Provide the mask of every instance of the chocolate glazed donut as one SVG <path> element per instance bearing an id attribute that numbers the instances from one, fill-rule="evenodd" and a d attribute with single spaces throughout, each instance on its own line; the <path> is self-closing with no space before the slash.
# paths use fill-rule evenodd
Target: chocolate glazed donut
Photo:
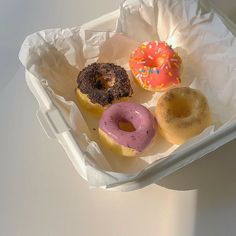
<path id="1" fill-rule="evenodd" d="M 84 105 L 88 108 L 92 106 L 94 109 L 96 105 L 98 105 L 95 110 L 99 113 L 98 109 L 103 110 L 104 107 L 122 98 L 131 96 L 133 92 L 132 87 L 131 89 L 130 81 L 126 72 L 123 68 L 117 65 L 110 63 L 93 63 L 82 70 L 79 74 L 77 80 L 78 85 L 77 92 L 78 97 L 84 101 L 87 99 L 87 102 L 84 102 L 83 106 Z"/>

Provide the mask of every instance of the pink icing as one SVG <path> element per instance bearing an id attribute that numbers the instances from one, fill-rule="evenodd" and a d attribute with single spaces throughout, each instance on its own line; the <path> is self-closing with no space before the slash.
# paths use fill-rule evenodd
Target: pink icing
<path id="1" fill-rule="evenodd" d="M 139 47 L 134 50 L 130 57 L 129 65 L 133 74 L 137 80 L 141 83 L 144 88 L 149 89 L 161 89 L 166 88 L 172 85 L 177 85 L 181 82 L 180 77 L 181 68 L 182 60 L 174 50 L 167 43 L 163 42 L 152 41 L 150 42 L 146 42 L 142 43 Z"/>
<path id="2" fill-rule="evenodd" d="M 139 104 L 128 102 L 121 102 L 112 105 L 104 112 L 99 124 L 99 128 L 102 130 L 114 140 L 119 144 L 127 147 L 132 148 L 140 152 L 144 150 L 148 146 L 152 140 L 155 134 L 156 126 L 156 121 L 154 117 L 148 109 L 143 106 Z M 136 131 L 130 132 L 124 131 L 120 129 L 118 125 L 120 121 L 127 121 L 131 123 L 134 127 Z"/>

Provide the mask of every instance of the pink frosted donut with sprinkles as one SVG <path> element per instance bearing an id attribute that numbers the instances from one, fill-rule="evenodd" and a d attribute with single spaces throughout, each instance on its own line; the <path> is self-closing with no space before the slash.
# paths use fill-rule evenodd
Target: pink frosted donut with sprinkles
<path id="1" fill-rule="evenodd" d="M 144 42 L 137 48 L 132 52 L 130 57 L 129 64 L 131 70 L 136 80 L 144 89 L 152 91 L 163 91 L 169 88 L 174 87 L 180 84 L 181 82 L 180 76 L 181 72 L 182 61 L 178 54 L 173 50 L 171 46 L 164 42 L 150 41 L 152 42 Z"/>

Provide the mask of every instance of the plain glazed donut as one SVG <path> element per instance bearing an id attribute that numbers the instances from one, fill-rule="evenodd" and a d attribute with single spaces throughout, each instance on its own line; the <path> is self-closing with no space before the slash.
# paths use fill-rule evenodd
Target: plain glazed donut
<path id="1" fill-rule="evenodd" d="M 76 94 L 79 101 L 83 106 L 94 113 L 100 115 L 103 111 L 108 105 L 118 101 L 123 98 L 126 98 L 132 95 L 133 91 L 130 84 L 130 81 L 126 72 L 123 68 L 117 65 L 110 63 L 93 63 L 85 68 L 80 72 L 78 76 L 77 81 L 78 86 L 76 90 Z"/>
<path id="2" fill-rule="evenodd" d="M 209 108 L 207 100 L 205 96 L 198 90 L 187 87 L 181 87 L 179 88 L 174 88 L 169 90 L 164 94 L 160 97 L 157 103 L 155 114 L 159 125 L 159 129 L 161 133 L 170 143 L 177 144 L 182 144 L 188 139 L 200 133 L 207 127 L 211 124 L 211 117 Z"/>
<path id="3" fill-rule="evenodd" d="M 154 91 L 163 91 L 169 88 L 180 84 L 181 80 L 180 78 L 182 61 L 176 52 L 167 43 L 163 42 L 151 41 L 153 42 L 145 42 L 143 43 L 131 53 L 129 64 L 133 75 L 136 80 L 141 87 L 147 90 Z"/>
<path id="4" fill-rule="evenodd" d="M 101 141 L 104 146 L 115 152 L 124 156 L 134 156 L 139 153 L 143 151 L 151 142 L 155 134 L 156 128 L 156 121 L 154 117 L 148 109 L 143 106 L 139 104 L 128 102 L 121 102 L 112 105 L 104 111 L 99 123 L 99 133 Z"/>

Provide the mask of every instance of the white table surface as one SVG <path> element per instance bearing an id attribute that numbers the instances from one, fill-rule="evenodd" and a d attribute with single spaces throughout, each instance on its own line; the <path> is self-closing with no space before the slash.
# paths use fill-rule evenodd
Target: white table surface
<path id="1" fill-rule="evenodd" d="M 26 86 L 23 68 L 19 66 L 16 56 L 22 41 L 27 34 L 48 27 L 68 26 L 77 25 L 117 8 L 119 1 L 100 1 L 96 3 L 90 0 L 85 2 L 77 1 L 49 1 L 43 0 L 39 2 L 26 0 L 22 1 L 1 1 L 0 12 L 0 24 L 4 25 L 5 29 L 0 27 L 0 32 L 6 36 L 0 46 L 1 51 L 0 62 L 2 74 L 0 88 L 0 106 L 1 110 L 0 127 L 0 236 L 63 236 L 68 235 L 91 236 L 96 235 L 113 236 L 139 236 L 143 235 L 178 236 L 231 236 L 236 235 L 236 174 L 235 170 L 236 162 L 236 141 L 231 142 L 200 160 L 165 178 L 157 184 L 153 185 L 141 190 L 126 193 L 105 191 L 100 189 L 90 189 L 85 181 L 77 174 L 62 148 L 56 141 L 46 137 L 35 116 L 38 105 Z M 228 0 L 226 5 L 218 2 L 233 18 L 233 12 L 236 12 L 236 4 Z M 93 8 L 89 7 L 93 4 Z"/>

